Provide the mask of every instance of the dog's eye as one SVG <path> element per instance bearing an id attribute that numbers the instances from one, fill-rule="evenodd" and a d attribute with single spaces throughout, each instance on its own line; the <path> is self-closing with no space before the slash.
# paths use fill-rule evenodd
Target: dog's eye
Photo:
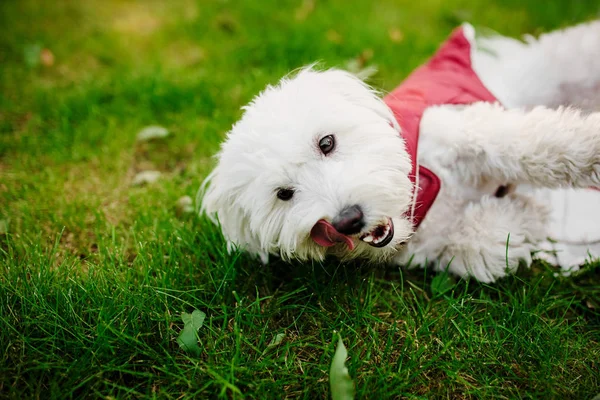
<path id="1" fill-rule="evenodd" d="M 329 153 L 334 149 L 335 145 L 335 140 L 333 135 L 329 135 L 324 137 L 319 141 L 319 146 L 323 154 L 325 154 L 325 155 Z"/>
<path id="2" fill-rule="evenodd" d="M 281 200 L 286 201 L 290 200 L 293 196 L 294 194 L 294 190 L 289 188 L 279 188 L 277 192 L 277 197 Z"/>

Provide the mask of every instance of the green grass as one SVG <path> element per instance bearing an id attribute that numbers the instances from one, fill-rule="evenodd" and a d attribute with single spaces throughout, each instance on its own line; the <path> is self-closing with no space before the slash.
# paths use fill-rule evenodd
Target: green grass
<path id="1" fill-rule="evenodd" d="M 439 0 L 362 2 L 324 1 L 184 1 L 160 2 L 4 0 L 0 4 L 0 226 L 8 221 L 8 232 L 0 235 L 0 398 L 328 398 L 328 370 L 340 331 L 349 352 L 348 366 L 360 398 L 566 398 L 589 399 L 600 392 L 600 262 L 569 278 L 555 276 L 556 269 L 541 263 L 492 285 L 433 275 L 427 271 L 339 264 L 286 264 L 279 261 L 265 267 L 243 254 L 228 255 L 219 232 L 207 220 L 178 212 L 175 202 L 184 195 L 194 197 L 224 133 L 240 115 L 240 107 L 264 86 L 299 66 L 321 59 L 326 66 L 342 66 L 361 56 L 380 70 L 371 83 L 388 91 L 428 56 L 462 19 L 512 35 L 549 30 L 599 16 L 600 6 L 591 1 L 506 0 L 502 1 Z M 198 309 L 208 314 L 200 333 L 200 357 L 185 354 L 175 340 L 183 327 L 181 313 Z M 141 144 L 134 137 L 142 127 L 161 124 L 173 133 L 167 139 Z M 160 181 L 140 188 L 130 186 L 135 173 L 150 168 L 164 172 Z M 40 47 L 50 49 L 55 59 L 53 65 L 35 65 Z M 286 336 L 279 346 L 267 346 L 281 332 Z M 389 30 L 399 28 L 401 41 L 391 40 Z"/>

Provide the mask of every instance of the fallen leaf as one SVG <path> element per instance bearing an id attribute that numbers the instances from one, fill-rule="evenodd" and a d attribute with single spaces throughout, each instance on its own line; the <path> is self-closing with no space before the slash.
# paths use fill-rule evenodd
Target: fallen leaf
<path id="1" fill-rule="evenodd" d="M 275 335 L 268 345 L 267 348 L 272 348 L 270 347 L 278 346 L 283 340 L 285 336 L 285 333 L 280 333 L 276 335 Z"/>
<path id="2" fill-rule="evenodd" d="M 195 310 L 190 314 L 183 312 L 181 318 L 184 323 L 184 327 L 177 339 L 178 344 L 183 350 L 191 353 L 196 356 L 200 356 L 201 349 L 198 343 L 198 337 L 197 332 L 202 326 L 206 316 L 204 312 L 197 310 Z"/>
<path id="3" fill-rule="evenodd" d="M 194 212 L 193 201 L 191 197 L 189 196 L 183 196 L 178 200 L 176 204 L 177 210 L 180 214 L 185 214 L 192 213 Z"/>
<path id="4" fill-rule="evenodd" d="M 585 302 L 586 306 L 590 309 L 594 310 L 598 308 L 598 307 L 594 302 L 589 299 L 586 299 Z M 0 233 L 2 233 L 1 228 L 1 222 L 3 221 L 0 221 Z"/>
<path id="5" fill-rule="evenodd" d="M 40 54 L 40 58 L 41 64 L 45 66 L 46 67 L 50 67 L 54 65 L 55 59 L 54 55 L 49 49 L 45 48 L 41 50 Z"/>
<path id="6" fill-rule="evenodd" d="M 160 126 L 147 126 L 138 132 L 137 137 L 137 141 L 142 142 L 149 141 L 155 139 L 165 138 L 169 135 L 169 131 L 165 128 Z"/>
<path id="7" fill-rule="evenodd" d="M 345 361 L 348 354 L 340 335 L 332 362 L 329 375 L 331 394 L 332 400 L 352 400 L 354 397 L 354 385 L 352 380 L 345 365 Z"/>
<path id="8" fill-rule="evenodd" d="M 132 182 L 133 187 L 134 186 L 140 186 L 146 184 L 152 183 L 156 181 L 160 178 L 162 172 L 153 170 L 146 170 L 148 171 L 143 171 L 138 173 L 134 178 Z"/>
<path id="9" fill-rule="evenodd" d="M 397 43 L 401 42 L 404 38 L 404 35 L 402 31 L 401 31 L 397 28 L 391 28 L 388 30 L 388 34 L 391 41 Z"/>
<path id="10" fill-rule="evenodd" d="M 345 69 L 355 75 L 361 79 L 365 80 L 373 76 L 377 72 L 377 68 L 373 65 L 369 66 L 366 65 L 370 59 L 374 56 L 374 51 L 371 49 L 365 49 L 355 58 L 348 60 L 345 65 Z"/>
<path id="11" fill-rule="evenodd" d="M 347 71 L 352 73 L 355 74 L 362 69 L 361 68 L 360 62 L 356 59 L 351 59 L 346 62 L 344 67 Z"/>
<path id="12" fill-rule="evenodd" d="M 315 6 L 315 0 L 303 0 L 301 5 L 298 8 L 295 13 L 295 16 L 296 20 L 301 21 L 305 20 L 314 10 Z"/>
<path id="13" fill-rule="evenodd" d="M 373 58 L 374 54 L 374 53 L 373 49 L 367 48 L 368 49 L 364 49 L 359 56 L 359 59 L 363 65 L 367 63 L 369 60 Z"/>

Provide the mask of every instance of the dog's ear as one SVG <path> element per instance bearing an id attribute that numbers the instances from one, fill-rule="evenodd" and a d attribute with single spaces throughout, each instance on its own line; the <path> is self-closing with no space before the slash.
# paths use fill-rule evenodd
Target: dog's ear
<path id="1" fill-rule="evenodd" d="M 268 263 L 269 253 L 262 248 L 257 233 L 252 231 L 248 216 L 242 207 L 236 201 L 236 197 L 221 180 L 222 178 L 219 174 L 219 166 L 217 166 L 205 180 L 198 192 L 196 200 L 196 204 L 201 204 L 199 214 L 206 214 L 211 221 L 220 227 L 227 244 L 227 248 L 229 253 L 239 248 L 259 257 L 263 264 Z"/>
<path id="2" fill-rule="evenodd" d="M 337 69 L 331 69 L 318 72 L 325 85 L 330 86 L 336 92 L 342 96 L 352 104 L 369 109 L 385 120 L 397 130 L 400 130 L 399 126 L 389 107 L 383 102 L 381 93 L 367 84 L 359 77 L 349 72 Z M 312 69 L 312 66 L 307 67 Z"/>

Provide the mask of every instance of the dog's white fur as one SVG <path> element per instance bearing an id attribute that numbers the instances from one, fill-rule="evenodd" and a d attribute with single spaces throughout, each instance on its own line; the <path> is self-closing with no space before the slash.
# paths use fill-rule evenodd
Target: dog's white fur
<path id="1" fill-rule="evenodd" d="M 229 133 L 219 153 L 217 165 L 201 189 L 202 210 L 219 223 L 230 246 L 239 246 L 266 259 L 269 253 L 289 258 L 322 260 L 329 253 L 344 259 L 359 257 L 378 262 L 425 264 L 490 283 L 515 268 L 520 260 L 531 263 L 531 254 L 548 236 L 549 208 L 531 196 L 513 192 L 502 198 L 493 197 L 498 186 L 509 184 L 551 188 L 600 186 L 600 113 L 584 114 L 575 108 L 555 107 L 566 103 L 592 108 L 600 104 L 600 52 L 600 22 L 594 22 L 522 42 L 500 37 L 476 39 L 470 26 L 464 27 L 474 47 L 473 63 L 482 80 L 507 108 L 495 104 L 479 103 L 467 106 L 439 106 L 426 109 L 420 127 L 419 163 L 436 172 L 443 186 L 433 207 L 415 233 L 406 214 L 411 208 L 413 188 L 408 176 L 411 165 L 395 119 L 377 92 L 349 73 L 333 69 L 319 72 L 310 66 L 266 89 L 244 108 L 244 115 Z M 362 208 L 366 219 L 365 233 L 392 217 L 395 230 L 393 241 L 383 248 L 374 248 L 356 238 L 353 252 L 341 244 L 328 248 L 317 245 L 310 237 L 311 228 L 321 219 L 331 221 L 344 207 L 358 203 Z M 326 134 L 335 134 L 336 149 L 325 157 L 319 149 L 319 140 Z M 292 188 L 296 191 L 289 202 L 277 199 L 278 188 Z M 571 67 L 576 59 L 588 64 Z"/>

